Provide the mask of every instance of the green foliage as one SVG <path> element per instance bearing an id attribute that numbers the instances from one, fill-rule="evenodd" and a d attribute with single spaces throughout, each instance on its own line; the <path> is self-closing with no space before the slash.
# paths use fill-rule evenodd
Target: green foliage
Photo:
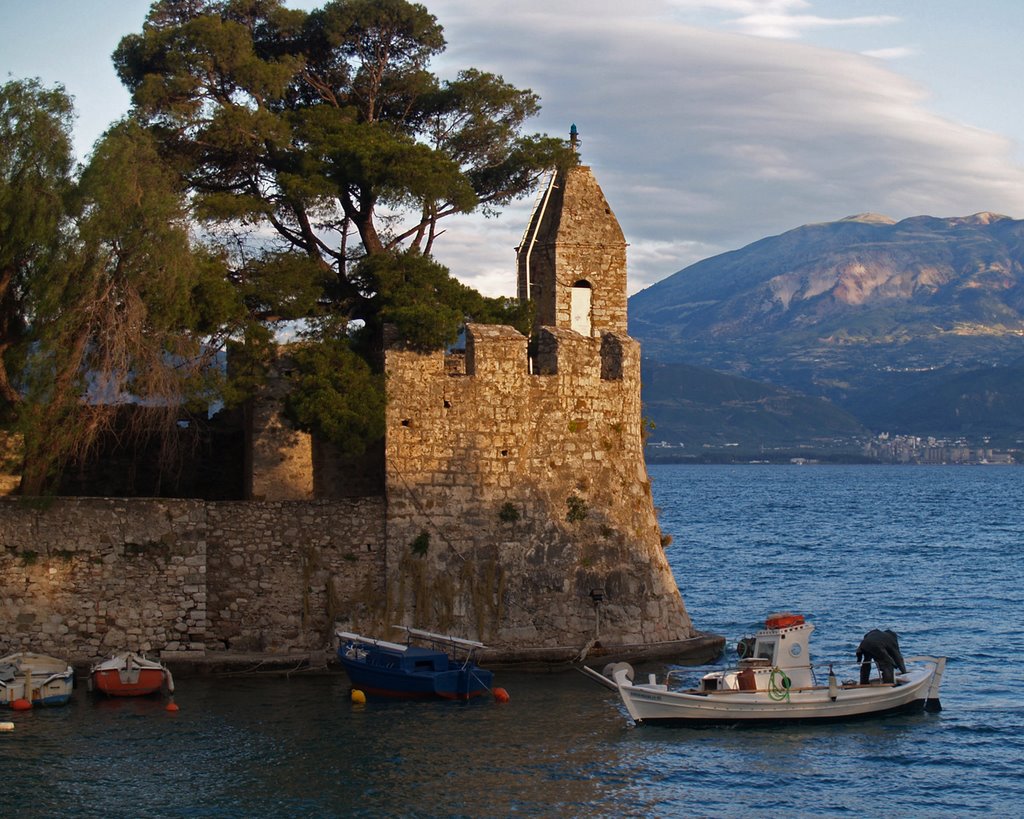
<path id="1" fill-rule="evenodd" d="M 506 502 L 499 510 L 499 518 L 502 522 L 513 523 L 519 521 L 521 516 L 519 511 L 515 505 L 510 502 Z"/>
<path id="2" fill-rule="evenodd" d="M 375 295 L 375 310 L 367 315 L 367 322 L 361 339 L 371 347 L 377 346 L 385 325 L 392 326 L 396 341 L 413 349 L 428 351 L 445 347 L 455 341 L 461 328 L 467 321 L 510 324 L 527 333 L 532 319 L 531 307 L 512 304 L 510 300 L 486 298 L 453 277 L 446 268 L 414 249 L 400 253 L 385 253 L 365 258 L 355 269 L 353 278 L 362 292 Z"/>
<path id="3" fill-rule="evenodd" d="M 285 402 L 285 412 L 299 428 L 316 432 L 338 447 L 342 454 L 352 456 L 361 455 L 368 444 L 381 438 L 384 433 L 384 401 L 383 376 L 373 373 L 365 361 L 353 353 L 345 341 L 330 341 L 319 344 L 297 345 L 289 348 L 287 355 L 294 361 L 297 374 Z"/>
<path id="4" fill-rule="evenodd" d="M 505 297 L 490 298 L 475 295 L 476 300 L 467 314 L 469 319 L 475 322 L 485 324 L 499 324 L 512 326 L 525 336 L 531 335 L 534 322 L 535 306 L 533 302 L 521 302 L 517 299 Z"/>
<path id="5" fill-rule="evenodd" d="M 532 324 L 531 308 L 508 299 L 488 299 L 455 280 L 429 256 L 445 216 L 479 210 L 489 215 L 530 191 L 546 168 L 576 160 L 563 141 L 525 132 L 526 122 L 540 110 L 536 95 L 474 68 L 439 79 L 429 65 L 446 48 L 442 27 L 423 6 L 403 0 L 335 0 L 311 11 L 286 9 L 281 0 L 156 0 L 141 31 L 122 39 L 114 55 L 115 68 L 132 95 L 133 119 L 111 127 L 77 181 L 73 179 L 70 143 L 71 103 L 62 89 L 46 90 L 35 82 L 10 82 L 0 88 L 0 362 L 13 366 L 15 380 L 0 365 L 0 409 L 26 401 L 18 416 L 26 447 L 25 491 L 43 492 L 68 464 L 85 457 L 113 427 L 118 408 L 129 402 L 137 409 L 128 437 L 161 431 L 168 446 L 180 409 L 199 411 L 218 399 L 234 406 L 263 384 L 277 322 L 304 320 L 310 344 L 295 353 L 295 390 L 286 408 L 293 420 L 354 454 L 383 433 L 382 381 L 354 353 L 378 368 L 385 324 L 411 349 L 430 350 L 450 344 L 467 321 L 510 324 L 527 333 Z M 230 338 L 239 345 L 226 381 L 218 361 Z M 204 246 L 195 242 L 196 217 L 205 221 Z"/>
<path id="6" fill-rule="evenodd" d="M 566 520 L 571 523 L 577 523 L 586 519 L 589 514 L 589 507 L 586 501 L 578 495 L 574 494 L 566 498 L 567 510 Z"/>
<path id="7" fill-rule="evenodd" d="M 410 549 L 413 554 L 418 557 L 423 557 L 428 553 L 430 542 L 430 535 L 426 530 L 422 530 L 410 543 Z"/>
<path id="8" fill-rule="evenodd" d="M 135 403 L 135 427 L 120 432 L 131 437 L 161 433 L 169 446 L 181 406 L 205 407 L 217 385 L 220 370 L 212 365 L 223 339 L 242 318 L 242 305 L 230 286 L 223 258 L 191 244 L 184 197 L 176 175 L 160 158 L 150 133 L 127 121 L 112 128 L 98 145 L 76 188 L 78 218 L 45 277 L 32 280 L 27 291 L 34 310 L 34 344 L 28 363 L 26 408 L 21 420 L 26 444 L 25 488 L 38 493 L 66 462 L 85 456 L 101 436 L 113 428 L 119 405 Z"/>
<path id="9" fill-rule="evenodd" d="M 332 273 L 316 260 L 294 251 L 268 252 L 244 265 L 236 272 L 235 277 L 240 286 L 242 296 L 251 314 L 266 320 L 293 320 L 316 315 L 325 291 L 333 279 Z"/>
<path id="10" fill-rule="evenodd" d="M 334 272 L 334 283 L 324 288 L 318 304 L 354 319 L 382 312 L 348 275 L 349 234 L 354 230 L 363 254 L 372 255 L 407 247 L 430 253 L 440 219 L 479 208 L 488 213 L 530 191 L 545 168 L 575 158 L 561 140 L 522 133 L 525 122 L 539 111 L 537 96 L 494 75 L 471 69 L 446 82 L 437 78 L 427 66 L 446 47 L 441 26 L 423 6 L 401 0 L 336 0 L 310 12 L 285 10 L 280 0 L 233 2 L 160 0 L 153 5 L 143 32 L 124 37 L 113 56 L 119 75 L 131 91 L 140 117 L 160 134 L 165 151 L 173 155 L 190 182 L 200 215 L 226 223 L 268 225 L 290 249 Z M 289 271 L 300 275 L 290 312 L 309 306 L 316 277 L 287 261 Z M 274 274 L 286 272 L 276 257 L 265 271 L 256 271 L 273 286 L 259 295 L 272 303 L 258 306 L 270 312 L 283 310 Z"/>
<path id="11" fill-rule="evenodd" d="M 0 87 L 0 412 L 7 415 L 21 400 L 15 385 L 24 354 L 7 355 L 24 338 L 32 313 L 27 291 L 36 279 L 47 275 L 48 261 L 58 248 L 61 238 L 60 228 L 67 214 L 67 198 L 72 182 L 71 130 L 73 111 L 71 100 L 60 85 L 48 90 L 35 80 L 11 80 Z"/>

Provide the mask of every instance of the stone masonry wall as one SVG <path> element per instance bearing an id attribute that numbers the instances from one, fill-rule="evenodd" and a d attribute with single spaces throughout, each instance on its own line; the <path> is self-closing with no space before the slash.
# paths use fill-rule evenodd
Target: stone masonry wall
<path id="1" fill-rule="evenodd" d="M 20 487 L 20 471 L 23 448 L 23 439 L 19 434 L 0 431 L 0 496 L 12 494 Z"/>
<path id="2" fill-rule="evenodd" d="M 54 500 L 45 507 L 15 498 L 0 501 L 0 655 L 19 650 L 33 650 L 74 658 L 95 658 L 120 650 L 203 651 L 207 632 L 206 548 L 203 504 L 195 501 L 142 501 L 83 498 Z"/>
<path id="3" fill-rule="evenodd" d="M 245 503 L 218 503 L 208 505 L 208 569 L 210 625 L 207 644 L 209 649 L 260 652 L 299 648 L 314 650 L 330 646 L 334 621 L 349 625 L 383 596 L 384 506 L 382 497 L 336 501 Z"/>
<path id="4" fill-rule="evenodd" d="M 43 505 L 18 498 L 0 498 L 0 654 L 30 649 L 85 662 L 126 648 L 182 657 L 220 650 L 281 652 L 318 651 L 328 647 L 334 618 L 347 622 L 383 595 L 383 500 L 377 499 L 299 503 L 211 502 L 188 500 L 57 498 Z"/>
<path id="5" fill-rule="evenodd" d="M 275 501 L 290 500 L 308 500 L 314 498 L 314 474 L 312 468 L 314 447 L 311 434 L 295 429 L 281 413 L 284 398 L 290 388 L 290 378 L 293 362 L 285 353 L 270 362 L 270 374 L 261 394 L 249 402 L 246 411 L 247 464 L 245 494 L 246 499 Z"/>
<path id="6" fill-rule="evenodd" d="M 543 328 L 538 332 L 535 374 L 529 373 L 527 339 L 510 327 L 470 325 L 464 374 L 453 373 L 443 354 L 387 353 L 387 558 L 389 618 L 405 614 L 410 625 L 474 637 L 496 647 L 582 647 L 597 637 L 607 644 L 636 644 L 688 639 L 694 632 L 663 552 L 641 448 L 638 343 L 624 335 L 608 333 L 589 339 L 567 329 Z M 594 590 L 604 593 L 598 614 Z"/>

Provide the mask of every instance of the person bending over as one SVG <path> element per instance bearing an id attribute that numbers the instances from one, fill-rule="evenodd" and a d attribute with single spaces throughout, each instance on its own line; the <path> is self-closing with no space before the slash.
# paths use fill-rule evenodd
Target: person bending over
<path id="1" fill-rule="evenodd" d="M 872 660 L 877 664 L 883 683 L 895 683 L 894 668 L 898 667 L 903 674 L 907 673 L 907 669 L 899 647 L 898 636 L 891 630 L 882 631 L 875 629 L 866 634 L 857 649 L 856 654 L 857 661 L 861 663 L 860 672 L 860 684 L 868 684 Z"/>

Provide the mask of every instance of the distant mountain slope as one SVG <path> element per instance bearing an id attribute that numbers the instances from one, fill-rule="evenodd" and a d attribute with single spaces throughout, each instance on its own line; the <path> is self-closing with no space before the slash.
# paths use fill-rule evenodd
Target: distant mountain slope
<path id="1" fill-rule="evenodd" d="M 878 400 L 929 388 L 969 370 L 1006 366 L 1024 355 L 1024 222 L 986 212 L 967 217 L 942 219 L 924 216 L 898 221 L 871 214 L 802 227 L 690 266 L 634 296 L 630 301 L 630 333 L 642 342 L 644 355 L 663 362 L 689 363 L 825 396 L 867 418 L 879 418 Z"/>
<path id="2" fill-rule="evenodd" d="M 648 441 L 700 449 L 704 444 L 719 447 L 735 443 L 748 450 L 761 445 L 773 447 L 793 447 L 805 443 L 825 443 L 838 439 L 848 440 L 856 436 L 865 436 L 869 433 L 854 417 L 821 398 L 813 398 L 785 389 L 684 364 L 660 363 L 644 360 L 641 367 L 643 390 L 644 415 L 655 424 Z"/>
<path id="3" fill-rule="evenodd" d="M 1024 358 L 1007 366 L 990 367 L 957 374 L 936 373 L 930 382 L 905 392 L 887 392 L 860 409 L 861 418 L 870 428 L 908 434 L 924 432 L 946 438 L 988 436 L 994 445 L 1019 449 L 1024 440 Z"/>

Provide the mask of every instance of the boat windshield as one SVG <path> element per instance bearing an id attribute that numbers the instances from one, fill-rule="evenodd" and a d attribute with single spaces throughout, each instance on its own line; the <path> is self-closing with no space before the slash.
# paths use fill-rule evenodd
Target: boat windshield
<path id="1" fill-rule="evenodd" d="M 774 639 L 758 639 L 756 644 L 755 657 L 761 659 L 765 659 L 769 661 L 774 661 L 776 642 Z"/>

